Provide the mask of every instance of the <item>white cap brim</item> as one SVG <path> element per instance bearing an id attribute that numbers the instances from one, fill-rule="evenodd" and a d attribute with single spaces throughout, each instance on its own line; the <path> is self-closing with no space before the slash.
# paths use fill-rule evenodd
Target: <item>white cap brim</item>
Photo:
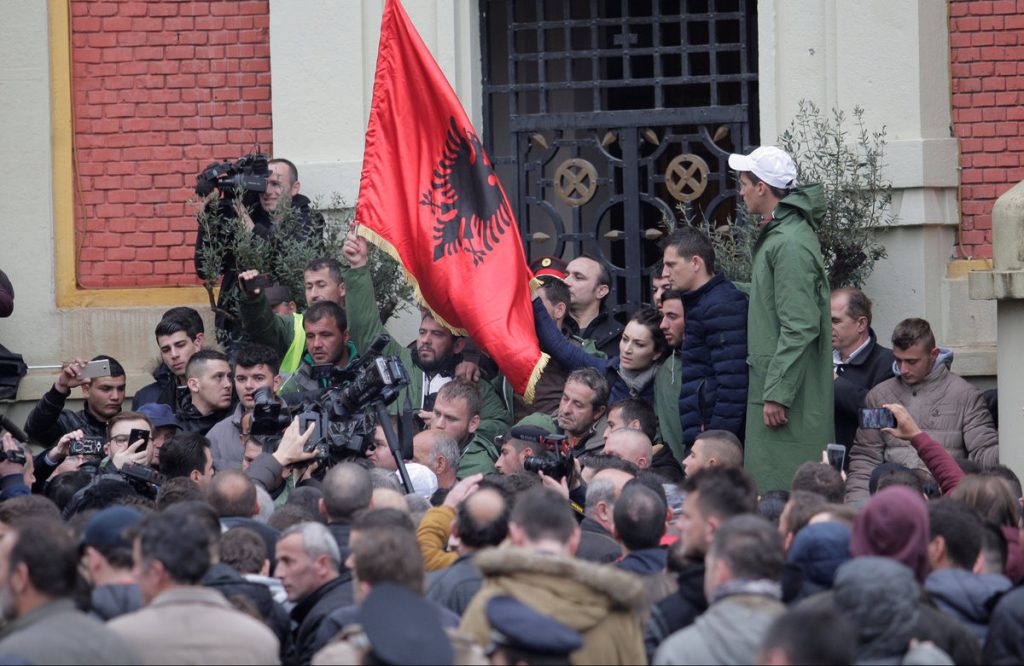
<path id="1" fill-rule="evenodd" d="M 739 154 L 730 154 L 728 161 L 728 166 L 735 171 L 744 172 L 753 172 L 753 163 L 748 156 Z"/>

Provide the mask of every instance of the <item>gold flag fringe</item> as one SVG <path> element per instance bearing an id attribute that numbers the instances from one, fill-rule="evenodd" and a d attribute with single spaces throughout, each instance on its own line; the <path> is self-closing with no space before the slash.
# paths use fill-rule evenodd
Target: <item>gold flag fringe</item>
<path id="1" fill-rule="evenodd" d="M 417 280 L 406 268 L 400 255 L 391 243 L 379 234 L 363 225 L 357 225 L 356 234 L 365 239 L 393 258 L 402 269 L 406 279 L 413 288 L 417 303 L 430 311 L 435 320 L 455 335 L 468 337 L 468 331 L 451 325 L 430 308 L 423 295 Z M 526 404 L 532 404 L 535 398 L 536 385 L 550 360 L 550 356 L 542 352 L 530 375 L 528 383 L 523 395 Z M 534 289 L 542 285 L 538 278 L 532 278 L 530 282 L 530 288 Z"/>

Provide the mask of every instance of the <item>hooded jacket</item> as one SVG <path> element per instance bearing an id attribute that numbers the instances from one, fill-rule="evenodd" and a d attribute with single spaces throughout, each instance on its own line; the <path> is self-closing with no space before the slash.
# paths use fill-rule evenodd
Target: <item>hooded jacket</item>
<path id="1" fill-rule="evenodd" d="M 824 191 L 819 184 L 797 189 L 781 200 L 761 232 L 754 249 L 747 327 L 747 363 L 749 371 L 744 466 L 755 480 L 760 491 L 788 488 L 795 470 L 801 463 L 819 459 L 821 450 L 834 438 L 834 408 L 831 336 L 830 289 L 821 254 L 818 233 L 825 211 Z M 787 424 L 771 429 L 764 424 L 763 407 L 768 400 L 786 406 Z"/>
<path id="2" fill-rule="evenodd" d="M 898 403 L 904 406 L 921 429 L 941 444 L 954 458 L 971 460 L 986 468 L 998 464 L 998 435 L 980 391 L 968 382 L 949 370 L 953 357 L 952 350 L 942 348 L 929 374 L 917 384 L 909 385 L 898 375 L 877 385 L 865 398 L 865 408 L 872 408 L 891 403 Z M 863 502 L 869 496 L 868 482 L 875 467 L 885 462 L 897 463 L 912 469 L 928 469 L 911 444 L 875 429 L 859 429 L 851 449 L 846 502 Z"/>
<path id="3" fill-rule="evenodd" d="M 1012 584 L 1006 576 L 994 574 L 978 574 L 962 569 L 950 568 L 932 572 L 925 581 L 925 589 L 939 608 L 956 619 L 973 632 L 981 643 L 985 642 L 991 614 L 1001 596 L 1012 588 Z"/>
<path id="4" fill-rule="evenodd" d="M 488 550 L 475 555 L 474 562 L 485 578 L 483 585 L 464 613 L 461 628 L 484 646 L 489 642 L 491 629 L 485 611 L 488 601 L 495 596 L 510 595 L 534 609 L 567 625 L 581 634 L 583 647 L 569 655 L 572 664 L 636 664 L 645 662 L 640 622 L 645 598 L 643 586 L 636 576 L 609 567 L 515 547 L 505 547 Z"/>
<path id="5" fill-rule="evenodd" d="M 176 393 L 177 383 L 176 378 L 167 366 L 162 361 L 152 374 L 155 381 L 136 391 L 132 400 L 132 410 L 137 411 L 143 404 L 162 403 L 174 407 L 176 403 Z"/>
<path id="6" fill-rule="evenodd" d="M 92 616 L 104 622 L 125 614 L 133 612 L 142 607 L 141 595 L 137 584 L 131 583 L 129 584 L 110 584 L 99 586 L 92 590 L 90 597 L 90 612 Z"/>
<path id="7" fill-rule="evenodd" d="M 654 605 L 645 627 L 644 636 L 645 649 L 650 662 L 658 647 L 668 636 L 692 624 L 696 618 L 709 607 L 704 591 L 705 565 L 702 561 L 686 565 L 677 576 L 677 591 Z"/>
<path id="8" fill-rule="evenodd" d="M 685 332 L 682 349 L 682 362 L 685 378 L 679 398 L 679 413 L 682 421 L 684 445 L 689 448 L 701 431 L 713 429 L 727 430 L 742 439 L 744 435 L 744 418 L 747 400 L 747 326 L 748 300 L 722 273 L 718 273 L 702 286 L 682 295 L 685 314 Z"/>
<path id="9" fill-rule="evenodd" d="M 758 650 L 775 618 L 785 612 L 785 607 L 778 599 L 763 595 L 747 593 L 728 595 L 715 602 L 688 627 L 674 634 L 664 641 L 654 655 L 653 664 L 755 664 Z"/>

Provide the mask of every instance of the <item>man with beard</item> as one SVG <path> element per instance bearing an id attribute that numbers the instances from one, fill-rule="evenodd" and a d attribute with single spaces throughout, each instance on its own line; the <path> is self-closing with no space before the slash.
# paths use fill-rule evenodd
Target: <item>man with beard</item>
<path id="1" fill-rule="evenodd" d="M 433 416 L 434 402 L 441 388 L 454 379 L 456 367 L 467 338 L 456 337 L 433 318 L 429 311 L 423 310 L 418 335 L 413 348 L 404 347 L 392 340 L 383 350 L 383 354 L 398 356 L 409 373 L 410 383 L 390 406 L 391 411 L 397 413 L 403 406 L 407 397 L 427 427 Z M 357 349 L 368 349 L 376 338 L 386 332 L 381 322 L 368 266 L 368 248 L 366 240 L 350 233 L 344 245 L 344 253 L 349 265 L 343 276 L 347 289 L 346 302 L 351 323 L 351 334 Z M 498 435 L 506 432 L 511 423 L 510 411 L 490 382 L 482 377 L 475 382 L 483 403 L 479 415 L 478 437 L 490 442 Z"/>
<path id="2" fill-rule="evenodd" d="M 537 426 L 549 432 L 565 435 L 576 457 L 585 453 L 598 452 L 603 448 L 607 419 L 608 400 L 610 391 L 607 379 L 595 368 L 581 368 L 571 372 L 565 383 L 559 408 L 553 415 L 539 413 L 530 415 L 516 424 L 518 426 Z"/>
<path id="3" fill-rule="evenodd" d="M 63 525 L 57 520 L 35 520 L 18 523 L 0 539 L 0 609 L 7 623 L 0 635 L 0 652 L 9 663 L 79 663 L 130 664 L 139 663 L 139 658 L 125 641 L 99 621 L 76 609 L 71 597 L 76 585 L 78 559 L 77 546 Z"/>

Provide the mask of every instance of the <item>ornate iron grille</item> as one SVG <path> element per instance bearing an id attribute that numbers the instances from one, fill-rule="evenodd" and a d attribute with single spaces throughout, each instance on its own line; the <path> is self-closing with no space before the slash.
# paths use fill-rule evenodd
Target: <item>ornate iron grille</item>
<path id="1" fill-rule="evenodd" d="M 736 192 L 725 157 L 751 144 L 757 116 L 756 37 L 756 0 L 480 0 L 485 130 L 485 142 L 512 202 L 529 256 L 554 255 L 570 258 L 586 252 L 601 258 L 614 276 L 611 301 L 616 312 L 629 312 L 648 299 L 647 283 L 652 265 L 661 257 L 656 243 L 666 230 L 665 218 L 705 217 L 725 224 L 733 212 Z"/>

